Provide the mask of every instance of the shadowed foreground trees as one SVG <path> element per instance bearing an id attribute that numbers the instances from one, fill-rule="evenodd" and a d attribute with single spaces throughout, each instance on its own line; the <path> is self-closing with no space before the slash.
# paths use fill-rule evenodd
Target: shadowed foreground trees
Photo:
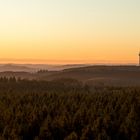
<path id="1" fill-rule="evenodd" d="M 63 79 L 50 82 L 40 81 L 17 80 L 14 78 L 7 79 L 5 78 L 0 78 L 0 139 L 5 140 L 122 140 L 139 140 L 140 136 L 139 132 L 140 132 L 140 87 L 127 87 L 123 88 L 107 87 L 92 87 L 83 85 L 79 82 L 75 80 Z"/>

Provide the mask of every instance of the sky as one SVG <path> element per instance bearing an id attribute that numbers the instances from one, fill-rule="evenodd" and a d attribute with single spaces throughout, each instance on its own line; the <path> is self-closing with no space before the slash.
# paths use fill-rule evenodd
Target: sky
<path id="1" fill-rule="evenodd" d="M 58 63 L 62 64 L 67 63 L 93 63 L 97 64 L 101 63 L 110 64 L 119 64 L 138 63 L 138 54 L 140 50 L 140 0 L 23 0 L 0 0 L 0 63 L 54 63 L 52 64 Z"/>

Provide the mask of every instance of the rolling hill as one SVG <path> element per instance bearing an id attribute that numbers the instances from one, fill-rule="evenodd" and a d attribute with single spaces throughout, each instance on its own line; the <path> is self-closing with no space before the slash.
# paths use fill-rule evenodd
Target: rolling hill
<path id="1" fill-rule="evenodd" d="M 140 67 L 136 66 L 90 66 L 86 67 L 87 66 L 83 67 L 70 68 L 58 71 L 52 71 L 34 72 L 35 73 L 24 71 L 19 71 L 9 72 L 11 71 L 5 72 L 0 72 L 0 77 L 6 76 L 4 77 L 10 77 L 14 76 L 15 77 L 19 77 L 27 79 L 46 80 L 48 81 L 62 79 L 76 79 L 83 82 L 84 83 L 92 85 L 102 85 L 111 86 L 109 85 L 116 86 L 140 86 Z M 24 67 L 25 70 L 28 68 Z"/>
<path id="2" fill-rule="evenodd" d="M 44 80 L 50 80 L 66 78 L 71 78 L 79 80 L 85 83 L 91 84 L 94 85 L 108 85 L 127 86 L 132 85 L 136 86 L 140 85 L 140 67 L 136 66 L 88 66 L 90 67 L 76 68 L 66 69 L 49 75 L 41 77 L 40 78 Z"/>

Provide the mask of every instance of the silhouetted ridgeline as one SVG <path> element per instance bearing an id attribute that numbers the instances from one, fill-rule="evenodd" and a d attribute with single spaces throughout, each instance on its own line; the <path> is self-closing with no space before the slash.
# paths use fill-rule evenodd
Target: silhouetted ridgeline
<path id="1" fill-rule="evenodd" d="M 37 72 L 32 73 L 26 72 L 4 72 L 0 72 L 0 77 L 13 77 L 13 76 L 17 78 L 19 77 L 22 79 L 36 80 L 40 80 L 51 81 L 57 79 L 68 79 L 70 78 L 78 80 L 84 83 L 87 83 L 94 86 L 98 85 L 113 86 L 140 86 L 140 67 L 136 66 L 90 66 L 88 67 L 74 68 L 57 71 L 40 70 Z"/>
<path id="2" fill-rule="evenodd" d="M 3 140 L 140 140 L 140 118 L 139 120 L 140 113 L 140 87 L 112 87 L 100 86 L 94 87 L 90 85 L 86 85 L 73 79 L 62 79 L 50 81 L 41 81 L 31 80 L 33 81 L 11 78 L 0 78 L 0 139 Z"/>

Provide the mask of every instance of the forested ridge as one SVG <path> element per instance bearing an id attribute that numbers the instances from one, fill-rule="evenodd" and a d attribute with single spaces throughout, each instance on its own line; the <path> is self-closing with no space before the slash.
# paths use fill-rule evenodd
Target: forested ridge
<path id="1" fill-rule="evenodd" d="M 140 138 L 140 87 L 115 87 L 107 86 L 109 87 L 99 86 L 95 87 L 88 85 L 82 83 L 76 80 L 72 79 L 63 79 L 55 80 L 48 82 L 46 81 L 24 80 L 12 78 L 0 78 L 0 140 L 139 140 Z"/>

